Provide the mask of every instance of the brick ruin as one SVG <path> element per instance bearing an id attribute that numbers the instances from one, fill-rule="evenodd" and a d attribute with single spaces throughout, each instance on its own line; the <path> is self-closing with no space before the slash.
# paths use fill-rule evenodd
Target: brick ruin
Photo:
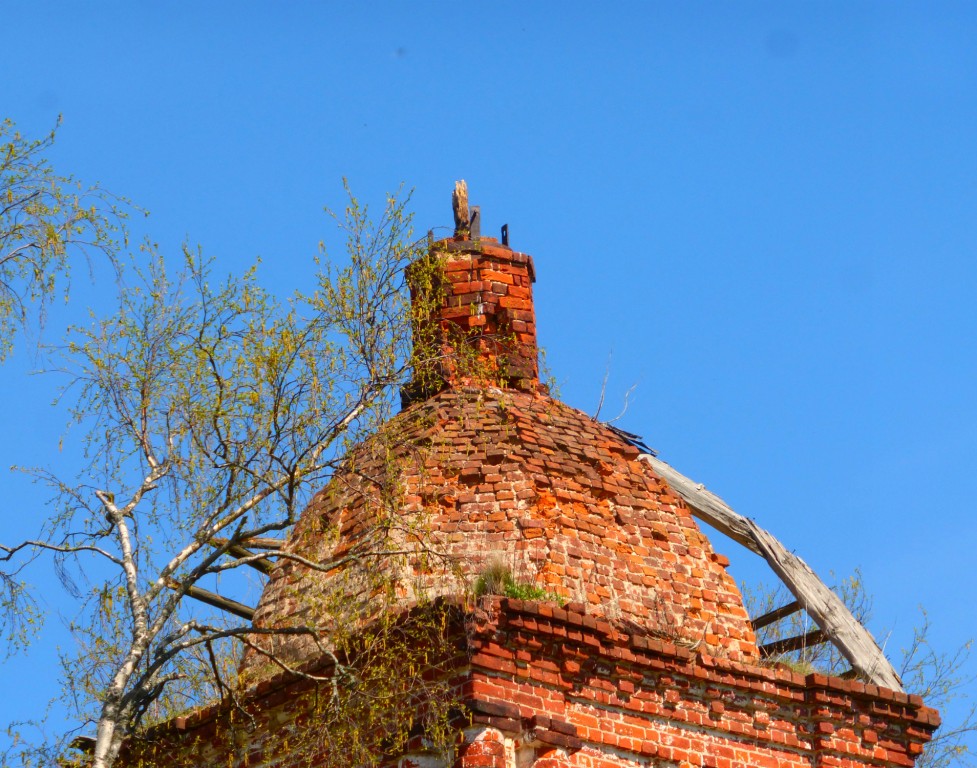
<path id="1" fill-rule="evenodd" d="M 458 655 L 448 661 L 451 685 L 465 707 L 457 716 L 458 748 L 453 768 L 801 767 L 912 766 L 940 721 L 918 697 L 853 680 L 790 671 L 763 663 L 751 623 L 724 556 L 715 552 L 680 496 L 639 457 L 639 451 L 612 429 L 550 397 L 539 382 L 532 292 L 533 258 L 466 231 L 432 245 L 428 257 L 438 263 L 437 307 L 419 320 L 418 334 L 430 333 L 436 352 L 417 362 L 417 377 L 404 391 L 405 408 L 376 437 L 351 450 L 346 467 L 317 495 L 289 537 L 287 550 L 312 563 L 338 563 L 326 571 L 282 559 L 271 575 L 253 619 L 256 628 L 318 625 L 340 606 L 369 606 L 379 590 L 352 556 L 386 545 L 398 553 L 371 566 L 393 587 L 383 609 L 409 613 L 425 600 L 451 604 Z M 302 674 L 329 668 L 329 658 L 307 636 L 287 635 L 261 639 L 289 668 L 269 666 L 267 657 L 251 649 L 242 660 L 242 674 L 252 682 L 245 705 L 252 718 L 244 738 L 221 726 L 222 706 L 214 705 L 158 727 L 168 765 L 313 766 L 316 760 L 291 754 L 287 735 L 313 726 L 307 707 L 316 685 Z M 516 577 L 546 591 L 539 600 L 474 595 L 480 577 L 500 564 Z M 448 768 L 418 734 L 405 754 L 383 756 L 387 765 L 402 768 Z M 368 621 L 361 612 L 342 621 Z"/>

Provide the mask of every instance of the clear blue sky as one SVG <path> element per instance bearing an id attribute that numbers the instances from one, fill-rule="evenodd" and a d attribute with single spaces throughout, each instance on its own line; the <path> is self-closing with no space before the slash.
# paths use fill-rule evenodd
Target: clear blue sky
<path id="1" fill-rule="evenodd" d="M 644 435 L 665 459 L 774 532 L 828 580 L 860 568 L 875 599 L 875 628 L 890 649 L 905 644 L 920 604 L 928 608 L 937 642 L 948 650 L 977 635 L 974 606 L 977 478 L 977 6 L 966 3 L 323 3 L 93 3 L 3 2 L 1 12 L 0 116 L 13 117 L 24 132 L 40 135 L 65 116 L 51 160 L 62 170 L 131 198 L 152 212 L 136 225 L 173 252 L 186 237 L 234 269 L 261 255 L 265 280 L 287 293 L 306 275 L 319 241 L 340 245 L 323 205 L 342 206 L 342 175 L 362 198 L 377 202 L 402 182 L 412 189 L 418 230 L 448 226 L 453 180 L 466 178 L 489 235 L 508 222 L 512 246 L 535 256 L 539 338 L 566 402 L 593 413 L 607 366 L 611 369 L 604 415 L 616 415 L 630 386 L 637 385 L 620 426 Z M 64 467 L 57 446 L 65 415 L 50 405 L 56 381 L 26 375 L 31 361 L 22 356 L 0 370 L 3 541 L 44 515 L 43 493 L 5 468 L 16 463 Z M 36 714 L 57 691 L 51 639 L 0 668 L 0 721 Z M 755 559 L 715 534 L 715 547 L 734 558 L 734 576 L 756 578 Z M 38 571 L 50 608 L 71 615 L 54 579 Z"/>

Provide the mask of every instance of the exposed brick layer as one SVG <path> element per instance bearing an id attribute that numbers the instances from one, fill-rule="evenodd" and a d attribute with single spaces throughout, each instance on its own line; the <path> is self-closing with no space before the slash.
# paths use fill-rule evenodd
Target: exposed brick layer
<path id="1" fill-rule="evenodd" d="M 533 755 L 498 767 L 559 765 L 586 768 L 629 768 L 636 765 L 787 768 L 814 766 L 912 766 L 939 723 L 938 715 L 919 698 L 870 685 L 816 674 L 802 676 L 789 671 L 721 659 L 644 635 L 623 633 L 593 617 L 550 605 L 498 599 L 479 612 L 476 632 L 470 632 L 471 666 L 468 694 L 474 701 L 474 726 L 467 736 L 473 741 L 500 741 L 514 754 L 531 749 Z M 548 729 L 562 735 L 563 740 L 534 736 L 532 725 L 542 714 L 551 720 Z M 483 764 L 461 758 L 460 768 Z"/>
<path id="2" fill-rule="evenodd" d="M 456 689 L 465 706 L 457 721 L 459 744 L 453 768 L 635 768 L 639 766 L 725 768 L 812 768 L 911 767 L 940 722 L 937 713 L 914 696 L 818 674 L 803 676 L 781 669 L 718 658 L 638 632 L 622 632 L 599 617 L 545 603 L 485 597 L 455 628 L 466 652 L 457 658 Z M 317 696 L 313 682 L 291 673 L 281 673 L 253 688 L 242 702 L 248 714 L 231 728 L 226 716 L 236 710 L 215 705 L 156 728 L 152 765 L 245 768 L 287 768 L 317 765 L 316 756 L 297 746 L 317 745 L 315 719 L 309 715 Z M 390 756 L 386 768 L 450 768 L 417 737 L 406 755 Z M 138 765 L 130 756 L 122 765 Z M 323 671 L 314 665 L 305 671 Z"/>
<path id="3" fill-rule="evenodd" d="M 407 272 L 416 310 L 430 314 L 418 319 L 415 329 L 415 376 L 402 393 L 405 405 L 430 396 L 448 385 L 471 384 L 493 385 L 533 392 L 538 388 L 538 352 L 532 290 L 535 277 L 532 257 L 498 244 L 493 238 L 482 238 L 477 243 L 456 237 L 434 243 L 430 250 L 430 260 L 413 265 Z"/>
<path id="4" fill-rule="evenodd" d="M 399 561 L 398 583 L 404 598 L 469 592 L 475 579 L 491 562 L 500 560 L 521 579 L 586 606 L 590 612 L 740 661 L 758 658 L 755 639 L 735 583 L 682 502 L 638 457 L 638 451 L 587 415 L 542 395 L 487 388 L 449 389 L 405 411 L 389 423 L 378 438 L 351 453 L 348 472 L 338 474 L 301 517 L 288 546 L 309 561 L 326 562 L 347 555 L 375 535 L 386 508 L 381 488 L 395 475 L 398 513 L 423 533 L 425 547 L 446 556 L 451 568 L 437 568 L 431 559 Z M 343 569 L 327 575 L 287 561 L 274 571 L 256 613 L 257 626 L 313 624 L 316 605 Z M 295 659 L 311 645 L 296 638 L 281 648 Z"/>

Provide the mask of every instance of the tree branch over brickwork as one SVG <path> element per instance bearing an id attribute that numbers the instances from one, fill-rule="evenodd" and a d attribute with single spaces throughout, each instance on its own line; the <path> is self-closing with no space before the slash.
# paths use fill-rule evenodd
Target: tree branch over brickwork
<path id="1" fill-rule="evenodd" d="M 125 741 L 141 723 L 163 719 L 203 700 L 229 695 L 235 676 L 229 660 L 241 655 L 227 644 L 256 646 L 277 628 L 261 629 L 184 598 L 231 591 L 240 617 L 246 614 L 244 579 L 227 579 L 277 559 L 302 559 L 268 542 L 291 527 L 310 499 L 342 461 L 346 448 L 385 421 L 409 372 L 412 310 L 403 279 L 405 265 L 418 259 L 404 202 L 392 196 L 376 224 L 352 196 L 340 223 L 347 235 L 347 256 L 339 267 L 321 257 L 309 290 L 283 302 L 259 285 L 257 265 L 240 275 L 220 275 L 215 262 L 185 247 L 176 265 L 149 245 L 128 260 L 115 255 L 121 269 L 117 312 L 72 331 L 59 366 L 70 378 L 63 397 L 83 434 L 87 461 L 74 479 L 43 469 L 26 470 L 53 491 L 54 510 L 31 540 L 0 546 L 0 572 L 9 586 L 5 616 L 14 617 L 30 597 L 18 581 L 28 564 L 48 555 L 80 604 L 72 628 L 80 652 L 65 664 L 66 681 L 80 721 L 96 727 L 91 766 L 105 768 L 114 764 Z M 370 550 L 352 554 L 367 561 L 392 556 L 389 544 L 396 523 L 389 518 Z M 318 644 L 321 626 L 280 629 L 308 634 Z M 252 540 L 266 547 L 258 554 L 247 549 Z"/>

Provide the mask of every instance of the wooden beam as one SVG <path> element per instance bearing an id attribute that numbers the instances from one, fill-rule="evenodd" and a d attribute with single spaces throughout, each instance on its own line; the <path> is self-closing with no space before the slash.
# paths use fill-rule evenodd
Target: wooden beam
<path id="1" fill-rule="evenodd" d="M 219 547 L 227 547 L 227 554 L 240 559 L 254 557 L 255 553 L 241 545 L 237 544 L 228 546 L 228 539 L 214 539 L 210 541 L 212 546 Z M 262 557 L 257 559 L 247 561 L 243 564 L 258 570 L 264 574 L 269 575 L 274 567 L 274 563 L 266 557 Z M 247 540 L 250 543 L 254 540 Z"/>
<path id="2" fill-rule="evenodd" d="M 455 228 L 454 233 L 456 237 L 459 236 L 469 239 L 470 217 L 468 201 L 468 190 L 465 180 L 455 181 L 454 191 L 452 195 L 452 204 Z"/>
<path id="3" fill-rule="evenodd" d="M 282 549 L 285 545 L 285 539 L 266 537 L 251 537 L 246 539 L 241 539 L 239 543 L 243 546 L 253 549 Z M 230 539 L 222 538 L 212 538 L 212 543 L 216 545 L 225 545 Z"/>
<path id="4" fill-rule="evenodd" d="M 800 602 L 795 600 L 783 606 L 752 620 L 754 630 L 767 626 L 803 609 Z"/>
<path id="5" fill-rule="evenodd" d="M 802 635 L 783 639 L 771 642 L 759 647 L 762 656 L 766 658 L 779 655 L 828 642 L 830 638 L 822 630 L 818 629 Z"/>
<path id="6" fill-rule="evenodd" d="M 187 596 L 249 621 L 253 620 L 255 609 L 242 603 L 221 596 L 202 588 L 195 586 L 184 586 L 174 580 L 167 580 L 167 587 L 175 591 L 182 590 Z"/>
<path id="7" fill-rule="evenodd" d="M 253 537 L 246 540 L 242 543 L 252 549 L 282 549 L 285 545 L 285 540 L 281 539 L 265 537 Z"/>
<path id="8" fill-rule="evenodd" d="M 819 627 L 849 661 L 855 670 L 869 682 L 902 692 L 902 681 L 872 636 L 852 615 L 841 599 L 826 586 L 803 560 L 792 553 L 774 537 L 751 520 L 735 512 L 720 498 L 656 457 L 645 454 L 640 456 L 686 503 L 695 517 L 720 531 L 751 551 L 762 556 Z"/>
<path id="9" fill-rule="evenodd" d="M 274 567 L 274 563 L 266 557 L 262 557 L 257 559 L 247 561 L 243 564 L 253 568 L 259 571 L 265 575 L 269 575 Z M 232 556 L 240 559 L 254 557 L 255 553 L 245 547 L 237 545 L 232 545 L 227 548 L 227 553 Z"/>
<path id="10" fill-rule="evenodd" d="M 656 473 L 665 480 L 677 494 L 685 500 L 694 516 L 710 525 L 749 550 L 762 557 L 763 553 L 758 544 L 753 539 L 749 521 L 735 512 L 720 498 L 705 488 L 704 484 L 696 483 L 659 459 L 648 454 L 642 454 L 639 458 L 649 464 Z"/>

